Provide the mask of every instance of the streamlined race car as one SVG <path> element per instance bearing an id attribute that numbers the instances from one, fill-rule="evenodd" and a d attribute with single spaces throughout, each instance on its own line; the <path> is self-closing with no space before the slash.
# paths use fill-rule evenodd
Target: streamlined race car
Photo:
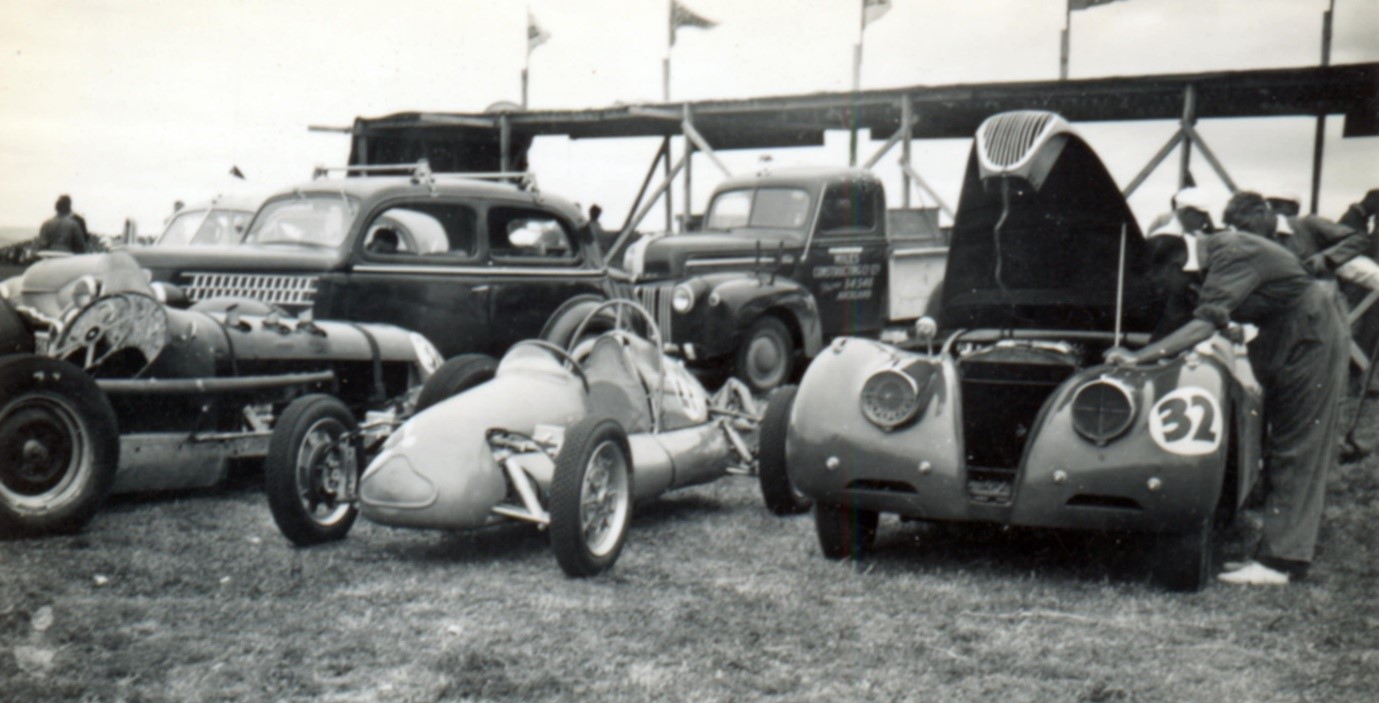
<path id="1" fill-rule="evenodd" d="M 420 404 L 427 406 L 390 435 L 360 480 L 358 499 L 364 517 L 386 525 L 454 530 L 478 528 L 517 519 L 549 528 L 551 546 L 562 569 L 571 576 L 590 576 L 610 568 L 622 552 L 635 500 L 649 499 L 671 489 L 712 481 L 728 473 L 751 473 L 755 462 L 754 450 L 744 438 L 756 423 L 755 403 L 744 385 L 732 378 L 712 398 L 680 362 L 661 354 L 662 342 L 653 317 L 637 303 L 614 299 L 594 308 L 573 335 L 570 350 L 537 339 L 517 343 L 497 364 L 483 355 L 464 355 L 448 361 L 423 388 Z M 587 331 L 611 313 L 612 328 L 595 336 Z M 643 325 L 645 338 L 633 332 Z"/>
<path id="2" fill-rule="evenodd" d="M 147 274 L 127 253 L 119 252 L 42 260 L 0 286 L 0 532 L 71 531 L 87 523 L 109 493 L 214 486 L 225 478 L 231 460 L 266 457 L 268 467 L 295 465 L 297 455 L 318 451 L 326 438 L 357 432 L 360 418 L 378 431 L 388 428 L 388 419 L 408 411 L 421 385 L 442 360 L 433 345 L 418 335 L 390 326 L 313 321 L 309 313 L 294 319 L 253 300 L 208 300 L 184 310 L 162 302 L 179 299 L 176 288 L 148 283 Z M 334 498 L 357 475 L 340 470 L 310 496 L 283 508 L 296 522 L 317 525 L 322 519 L 307 520 L 311 512 L 331 512 L 337 521 L 353 518 L 352 505 L 340 508 Z"/>
<path id="3" fill-rule="evenodd" d="M 918 519 L 1094 530 L 1134 530 L 1154 534 L 1153 574 L 1166 588 L 1197 590 L 1211 577 L 1213 520 L 1240 507 L 1260 473 L 1261 394 L 1240 342 L 1220 335 L 1158 365 L 1124 368 L 1102 364 L 1104 352 L 1117 345 L 1146 345 L 1167 311 L 1149 251 L 1123 197 L 1093 151 L 1062 118 L 1046 112 L 1020 112 L 995 115 L 983 123 L 976 137 L 955 220 L 939 318 L 932 334 L 897 347 L 859 338 L 840 338 L 814 360 L 797 389 L 776 396 L 766 416 L 788 416 L 788 430 L 774 435 L 779 446 L 761 446 L 762 456 L 782 456 L 794 487 L 815 500 L 816 529 L 823 553 L 830 558 L 854 557 L 873 542 L 880 512 Z"/>

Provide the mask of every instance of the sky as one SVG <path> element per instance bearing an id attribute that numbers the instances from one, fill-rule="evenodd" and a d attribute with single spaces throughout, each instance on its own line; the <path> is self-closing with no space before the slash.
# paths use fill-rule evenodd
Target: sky
<path id="1" fill-rule="evenodd" d="M 558 109 L 660 101 L 662 57 L 666 55 L 668 0 L 402 0 L 391 3 L 350 0 L 0 0 L 0 226 L 39 226 L 59 193 L 68 193 L 95 233 L 114 234 L 132 217 L 143 232 L 157 232 L 176 199 L 189 203 L 221 193 L 266 193 L 309 178 L 314 165 L 344 165 L 350 145 L 345 135 L 307 131 L 309 125 L 348 126 L 354 118 L 408 111 L 480 111 L 497 102 L 519 102 L 521 69 L 529 61 L 529 108 Z M 1070 78 L 1317 65 L 1323 14 L 1329 0 L 1121 0 L 1072 14 Z M 733 98 L 849 90 L 861 0 L 682 0 L 697 13 L 719 23 L 711 29 L 682 29 L 672 53 L 671 100 Z M 1057 78 L 1062 0 L 894 0 L 893 9 L 865 30 L 862 88 Z M 568 140 L 539 139 L 529 158 L 542 188 L 584 204 L 600 203 L 614 223 L 621 221 L 658 145 L 654 140 Z M 1308 196 L 1314 119 L 1202 120 L 1198 129 L 1241 187 Z M 1379 186 L 1379 138 L 1341 139 L 1342 117 L 1328 119 L 1321 214 L 1335 217 L 1369 188 Z M 1166 122 L 1084 124 L 1080 129 L 1121 184 L 1128 183 L 1176 129 Z M 1335 0 L 1334 64 L 1379 61 L 1379 0 Z M 951 206 L 955 204 L 970 139 L 915 141 L 915 167 Z M 1130 199 L 1137 216 L 1146 221 L 1164 208 L 1177 183 L 1173 157 Z M 824 146 L 767 151 L 774 164 L 846 164 L 847 134 L 830 134 Z M 694 200 L 698 211 L 720 174 L 700 155 L 695 162 Z M 1228 192 L 1196 154 L 1193 173 L 1211 198 L 1223 205 Z M 898 148 L 877 164 L 894 204 L 899 202 Z M 722 158 L 734 172 L 754 170 L 764 152 L 727 152 Z M 527 56 L 527 10 L 550 37 Z M 864 158 L 881 144 L 874 140 L 862 146 Z M 237 165 L 247 180 L 227 175 Z"/>

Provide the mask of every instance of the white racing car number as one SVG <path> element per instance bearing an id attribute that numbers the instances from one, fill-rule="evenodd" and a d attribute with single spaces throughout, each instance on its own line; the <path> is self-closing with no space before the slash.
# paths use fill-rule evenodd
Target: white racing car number
<path id="1" fill-rule="evenodd" d="M 1149 429 L 1153 440 L 1164 450 L 1173 454 L 1187 456 L 1199 456 L 1215 452 L 1220 445 L 1223 432 L 1223 420 L 1218 401 L 1212 394 L 1201 388 L 1188 386 L 1172 391 L 1155 403 L 1150 412 Z"/>

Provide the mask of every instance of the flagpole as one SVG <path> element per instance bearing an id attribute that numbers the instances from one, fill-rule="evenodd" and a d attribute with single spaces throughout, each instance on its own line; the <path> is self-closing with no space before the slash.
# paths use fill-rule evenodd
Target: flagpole
<path id="1" fill-rule="evenodd" d="M 865 0 L 859 0 L 860 15 L 858 39 L 854 47 L 852 86 L 853 97 L 850 113 L 851 120 L 850 131 L 849 166 L 856 166 L 858 153 L 858 118 L 857 114 L 860 89 L 861 67 L 863 52 L 863 41 L 865 36 L 866 16 L 866 5 Z"/>
<path id="2" fill-rule="evenodd" d="M 674 0 L 667 0 L 667 17 L 668 37 L 667 48 L 662 63 L 662 83 L 663 87 L 662 96 L 663 102 L 670 102 L 670 61 L 675 39 L 675 19 L 673 5 Z"/>
<path id="3" fill-rule="evenodd" d="M 1065 23 L 1060 35 L 1061 46 L 1060 55 L 1060 80 L 1068 80 L 1071 20 L 1071 13 L 1070 0 L 1065 0 Z"/>

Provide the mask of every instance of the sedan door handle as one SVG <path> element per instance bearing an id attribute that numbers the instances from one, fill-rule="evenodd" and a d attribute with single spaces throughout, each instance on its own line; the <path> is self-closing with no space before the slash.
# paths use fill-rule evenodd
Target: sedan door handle
<path id="1" fill-rule="evenodd" d="M 491 285 L 480 285 L 472 288 L 471 291 L 475 293 L 487 293 L 491 289 Z"/>

